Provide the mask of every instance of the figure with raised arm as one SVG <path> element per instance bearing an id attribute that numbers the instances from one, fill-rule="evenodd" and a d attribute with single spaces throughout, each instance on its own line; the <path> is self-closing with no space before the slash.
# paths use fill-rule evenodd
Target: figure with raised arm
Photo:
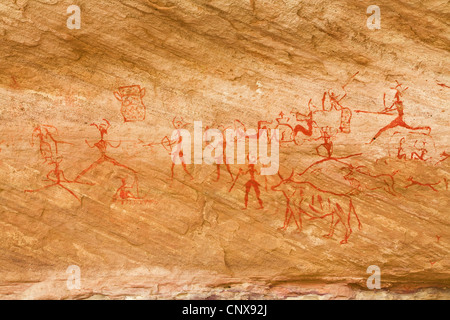
<path id="1" fill-rule="evenodd" d="M 410 130 L 428 130 L 428 135 L 431 131 L 431 128 L 428 126 L 423 126 L 413 127 L 407 124 L 403 119 L 404 115 L 404 107 L 403 102 L 401 99 L 402 94 L 409 88 L 403 89 L 401 84 L 397 82 L 396 87 L 391 89 L 396 90 L 393 103 L 390 107 L 386 107 L 378 114 L 391 114 L 391 112 L 397 112 L 397 117 L 387 125 L 379 130 L 375 135 L 370 142 L 371 143 L 379 137 L 384 131 L 397 127 L 403 127 Z"/>
<path id="2" fill-rule="evenodd" d="M 117 148 L 121 145 L 121 141 L 118 142 L 118 144 L 114 145 L 109 140 L 105 140 L 105 136 L 108 132 L 108 130 L 111 126 L 109 122 L 105 119 L 103 119 L 103 123 L 98 124 L 94 123 L 90 125 L 97 127 L 100 134 L 100 140 L 92 145 L 86 140 L 85 141 L 87 145 L 91 148 L 97 148 L 100 152 L 100 157 L 95 161 L 87 168 L 82 171 L 76 178 L 75 181 L 78 181 L 82 177 L 88 172 L 92 170 L 102 163 L 107 162 L 111 163 L 115 166 L 122 167 L 136 174 L 137 172 L 129 167 L 120 163 L 116 160 L 106 154 L 108 146 L 113 148 Z"/>

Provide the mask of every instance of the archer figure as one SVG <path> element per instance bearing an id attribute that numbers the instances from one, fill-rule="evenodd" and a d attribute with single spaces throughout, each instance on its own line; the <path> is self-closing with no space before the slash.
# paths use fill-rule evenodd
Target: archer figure
<path id="1" fill-rule="evenodd" d="M 299 121 L 304 121 L 306 120 L 307 127 L 306 128 L 299 124 L 296 125 L 293 130 L 294 132 L 294 136 L 295 136 L 300 132 L 304 135 L 308 137 L 311 137 L 313 132 L 313 123 L 314 125 L 313 117 L 313 113 L 311 110 L 311 103 L 312 99 L 310 99 L 308 103 L 308 108 L 309 106 L 310 111 L 308 115 L 305 115 L 299 112 L 295 112 L 291 111 L 291 113 L 295 114 L 296 119 L 297 123 Z"/>
<path id="2" fill-rule="evenodd" d="M 403 127 L 410 130 L 429 130 L 428 135 L 431 131 L 431 128 L 429 126 L 425 126 L 413 127 L 409 125 L 403 120 L 404 112 L 404 107 L 403 102 L 401 99 L 402 94 L 409 88 L 402 89 L 402 85 L 397 81 L 397 86 L 391 89 L 397 90 L 395 95 L 393 103 L 390 107 L 386 107 L 384 102 L 385 108 L 377 114 L 385 114 L 390 115 L 392 111 L 397 112 L 397 117 L 390 123 L 378 131 L 375 135 L 370 142 L 371 143 L 379 137 L 384 131 L 397 127 Z M 385 102 L 385 94 L 383 99 Z"/>
<path id="3" fill-rule="evenodd" d="M 347 96 L 346 86 L 350 84 L 350 83 L 355 77 L 359 72 L 359 71 L 352 75 L 349 79 L 342 87 L 345 93 L 341 98 L 340 95 L 336 95 L 332 90 L 325 91 L 323 95 L 322 102 L 322 110 L 325 111 L 330 111 L 334 108 L 336 111 L 340 111 L 344 109 L 348 109 L 341 105 L 341 101 Z M 330 107 L 328 108 L 325 107 L 325 101 L 327 96 L 329 97 L 330 101 Z"/>
<path id="4" fill-rule="evenodd" d="M 325 111 L 330 111 L 334 108 L 337 112 L 345 108 L 339 103 L 347 96 L 347 91 L 341 98 L 340 95 L 336 95 L 333 91 L 329 90 L 325 92 L 324 92 L 322 100 L 322 110 Z M 325 107 L 325 102 L 327 95 L 330 100 L 330 107 L 328 108 Z"/>
<path id="5" fill-rule="evenodd" d="M 44 163 L 49 162 L 51 164 L 58 155 L 58 144 L 62 143 L 67 144 L 72 144 L 64 141 L 57 140 L 53 137 L 58 135 L 58 131 L 56 127 L 49 125 L 39 125 L 34 128 L 32 135 L 31 141 L 31 145 L 34 146 L 34 139 L 37 138 L 39 139 L 39 147 L 41 156 L 44 160 Z"/>

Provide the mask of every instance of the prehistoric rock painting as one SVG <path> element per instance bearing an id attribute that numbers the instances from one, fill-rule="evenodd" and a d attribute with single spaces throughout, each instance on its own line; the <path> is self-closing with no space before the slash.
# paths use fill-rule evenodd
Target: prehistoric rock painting
<path id="1" fill-rule="evenodd" d="M 78 181 L 83 178 L 86 174 L 94 169 L 98 166 L 106 162 L 110 163 L 116 166 L 124 168 L 128 170 L 136 176 L 137 172 L 129 167 L 120 163 L 116 160 L 106 154 L 108 147 L 115 148 L 119 148 L 122 142 L 118 141 L 116 145 L 113 145 L 113 141 L 104 139 L 111 125 L 107 119 L 103 119 L 103 123 L 92 123 L 91 126 L 95 126 L 98 130 L 100 135 L 100 139 L 92 145 L 86 140 L 85 141 L 89 148 L 97 148 L 100 152 L 100 157 L 96 160 L 89 166 L 78 174 L 74 181 Z"/>
<path id="2" fill-rule="evenodd" d="M 404 106 L 403 101 L 401 98 L 404 93 L 409 87 L 403 88 L 401 84 L 397 81 L 397 85 L 391 89 L 395 90 L 394 100 L 391 105 L 387 107 L 385 102 L 386 94 L 384 94 L 383 100 L 385 108 L 381 111 L 374 114 L 394 115 L 397 114 L 396 118 L 390 122 L 390 123 L 379 130 L 372 139 L 370 143 L 377 139 L 382 133 L 386 131 L 394 128 L 401 127 L 411 130 L 426 130 L 429 135 L 432 129 L 428 126 L 416 126 L 414 127 L 407 124 L 404 120 Z M 361 112 L 359 109 L 355 112 Z"/>
<path id="3" fill-rule="evenodd" d="M 234 177 L 232 172 L 231 170 L 231 166 L 228 160 L 227 161 L 227 156 L 225 151 L 227 147 L 227 141 L 226 139 L 222 139 L 222 156 L 218 155 L 220 156 L 215 157 L 217 174 L 215 181 L 217 182 L 220 180 L 221 172 L 221 166 L 225 166 L 225 168 L 230 177 L 231 181 L 234 181 Z M 225 127 L 223 125 L 219 125 L 217 128 L 221 132 L 223 137 L 225 137 L 227 128 L 228 129 L 232 127 L 231 126 Z M 208 130 L 210 128 L 215 129 L 216 127 L 215 125 L 211 125 L 213 126 L 209 126 L 205 127 L 205 130 Z"/>
<path id="4" fill-rule="evenodd" d="M 351 126 L 352 112 L 350 108 L 342 106 L 341 103 L 347 96 L 346 87 L 356 76 L 360 72 L 356 72 L 341 89 L 346 93 L 341 97 L 330 90 L 323 92 L 320 109 L 312 103 L 312 98 L 308 102 L 308 113 L 306 114 L 297 111 L 291 110 L 289 116 L 281 111 L 275 121 L 258 121 L 258 129 L 266 129 L 268 137 L 272 129 L 278 129 L 280 133 L 280 142 L 285 145 L 294 142 L 295 145 L 301 145 L 306 141 L 322 140 L 322 143 L 316 147 L 317 154 L 324 157 L 331 157 L 333 150 L 333 141 L 339 133 L 348 134 L 351 132 Z"/>
<path id="5" fill-rule="evenodd" d="M 75 194 L 76 193 L 63 184 L 68 183 L 68 184 L 75 183 L 80 183 L 80 182 L 68 180 L 65 176 L 63 170 L 61 170 L 59 166 L 63 159 L 59 157 L 55 159 L 52 158 L 48 164 L 54 167 L 52 170 L 47 173 L 45 181 L 51 182 L 51 183 L 37 189 L 28 189 L 23 191 L 25 192 L 32 193 L 37 192 L 53 187 L 60 187 L 68 192 L 79 201 L 81 201 L 79 197 Z"/>
<path id="6" fill-rule="evenodd" d="M 43 187 L 35 189 L 28 189 L 24 192 L 32 193 L 41 191 L 53 187 L 59 187 L 65 190 L 78 200 L 80 201 L 80 197 L 76 195 L 74 191 L 70 190 L 65 184 L 78 183 L 75 181 L 68 180 L 65 176 L 63 171 L 60 167 L 63 157 L 58 154 L 58 144 L 63 144 L 61 143 L 72 145 L 71 143 L 57 140 L 58 132 L 57 128 L 51 125 L 37 125 L 33 131 L 31 141 L 31 146 L 35 147 L 36 139 L 38 139 L 40 156 L 45 164 L 53 168 L 53 169 L 48 172 L 44 181 L 51 182 Z"/>
<path id="7" fill-rule="evenodd" d="M 45 181 L 51 182 L 51 183 L 36 189 L 28 189 L 24 191 L 27 193 L 32 193 L 44 190 L 51 187 L 57 186 L 67 191 L 81 203 L 80 197 L 72 190 L 68 188 L 65 184 L 80 184 L 93 186 L 96 182 L 82 180 L 86 175 L 97 167 L 105 163 L 109 163 L 115 166 L 126 169 L 129 174 L 125 177 L 121 177 L 121 184 L 113 196 L 113 200 L 122 203 L 134 203 L 138 204 L 147 203 L 154 203 L 154 200 L 145 199 L 139 196 L 139 190 L 137 172 L 133 169 L 120 163 L 116 160 L 106 154 L 107 148 L 110 147 L 115 149 L 120 147 L 122 141 L 118 141 L 116 145 L 113 145 L 113 141 L 104 139 L 111 125 L 108 120 L 104 119 L 102 123 L 94 123 L 90 125 L 97 128 L 100 134 L 100 140 L 92 145 L 85 139 L 85 143 L 91 148 L 97 148 L 101 154 L 100 158 L 95 161 L 85 169 L 78 174 L 74 180 L 67 179 L 62 169 L 60 169 L 60 164 L 64 157 L 58 154 L 58 144 L 65 143 L 73 146 L 73 144 L 55 139 L 58 135 L 58 131 L 56 127 L 49 125 L 39 125 L 33 131 L 31 145 L 35 145 L 34 139 L 39 139 L 39 146 L 40 156 L 48 166 L 53 167 L 53 169 L 47 173 Z M 131 179 L 131 186 L 127 181 Z"/>
<path id="8" fill-rule="evenodd" d="M 361 229 L 361 223 L 352 200 L 352 194 L 354 186 L 350 183 L 344 188 L 335 186 L 333 189 L 319 185 L 316 181 L 321 181 L 323 176 L 326 176 L 326 171 L 334 171 L 338 174 L 346 168 L 352 168 L 351 164 L 343 161 L 355 155 L 342 158 L 334 158 L 330 157 L 317 161 L 311 165 L 302 172 L 295 175 L 293 170 L 289 177 L 284 179 L 280 176 L 281 180 L 278 185 L 272 186 L 272 190 L 281 192 L 285 198 L 286 202 L 286 207 L 284 223 L 281 229 L 286 230 L 292 218 L 300 232 L 302 229 L 302 214 L 310 219 L 323 219 L 327 217 L 331 217 L 330 229 L 328 234 L 323 236 L 329 238 L 333 237 L 336 227 L 340 222 L 344 230 L 344 238 L 339 242 L 343 244 L 347 243 L 352 232 L 351 223 L 351 217 L 355 217 L 358 222 L 358 228 Z M 341 179 L 348 180 L 347 176 L 341 175 Z"/>
<path id="9" fill-rule="evenodd" d="M 34 146 L 36 142 L 35 140 L 38 139 L 39 143 L 39 148 L 40 154 L 44 162 L 49 162 L 53 163 L 53 162 L 58 155 L 58 144 L 64 143 L 67 144 L 71 144 L 63 141 L 55 140 L 58 135 L 58 130 L 54 126 L 48 125 L 38 125 L 33 131 L 31 141 L 31 145 Z"/>
<path id="10" fill-rule="evenodd" d="M 121 185 L 117 190 L 113 197 L 113 201 L 121 202 L 121 204 L 130 203 L 142 204 L 143 203 L 155 203 L 155 200 L 150 200 L 144 199 L 139 196 L 139 190 L 138 183 L 137 179 L 133 179 L 132 185 L 128 185 L 127 178 L 121 178 Z"/>
<path id="11" fill-rule="evenodd" d="M 173 128 L 176 130 L 176 134 L 170 138 L 166 136 L 161 140 L 161 144 L 170 154 L 172 160 L 171 169 L 171 175 L 170 179 L 173 180 L 174 176 L 174 172 L 176 161 L 175 159 L 179 159 L 180 162 L 185 173 L 192 179 L 194 179 L 191 173 L 188 171 L 186 162 L 184 158 L 184 155 L 182 146 L 183 142 L 183 138 L 179 130 L 186 128 L 189 123 L 184 122 L 183 118 L 174 117 L 172 121 Z"/>
<path id="12" fill-rule="evenodd" d="M 342 106 L 341 101 L 347 96 L 347 92 L 341 97 L 329 90 L 323 94 L 321 109 L 314 106 L 310 98 L 308 104 L 309 114 L 291 111 L 290 117 L 281 112 L 274 122 L 261 121 L 257 123 L 258 129 L 265 129 L 269 138 L 273 129 L 279 130 L 279 143 L 292 143 L 291 147 L 300 146 L 306 141 L 321 141 L 313 147 L 316 155 L 323 159 L 317 160 L 302 171 L 296 173 L 294 167 L 290 176 L 284 179 L 278 172 L 279 181 L 268 188 L 268 180 L 265 176 L 266 191 L 272 191 L 283 196 L 285 202 L 283 226 L 279 229 L 287 231 L 292 221 L 299 232 L 306 228 L 303 221 L 328 220 L 330 230 L 322 237 L 332 239 L 338 230 L 341 237 L 340 244 L 347 244 L 353 232 L 355 221 L 359 230 L 363 227 L 358 212 L 358 206 L 352 199 L 361 194 L 379 193 L 392 197 L 397 197 L 401 195 L 398 188 L 424 190 L 429 190 L 436 193 L 442 190 L 448 190 L 447 176 L 437 179 L 419 179 L 410 174 L 405 180 L 406 184 L 399 186 L 395 176 L 402 170 L 391 166 L 384 159 L 388 173 L 373 172 L 364 165 L 357 165 L 352 162 L 353 158 L 362 156 L 362 153 L 341 157 L 335 157 L 333 141 L 338 134 L 350 134 L 352 113 L 350 109 Z M 79 195 L 68 187 L 75 183 L 93 186 L 95 182 L 84 180 L 85 176 L 99 166 L 105 163 L 125 169 L 126 175 L 121 177 L 112 198 L 114 202 L 122 204 L 134 204 L 157 203 L 140 196 L 137 171 L 121 163 L 107 153 L 108 148 L 118 149 L 123 141 L 113 141 L 105 138 L 112 124 L 104 118 L 101 123 L 91 123 L 100 133 L 100 139 L 94 143 L 84 140 L 88 147 L 100 150 L 100 157 L 79 173 L 74 180 L 68 180 L 60 166 L 63 158 L 58 154 L 58 144 L 72 144 L 58 139 L 58 130 L 52 125 L 37 125 L 32 134 L 31 145 L 39 144 L 39 152 L 43 162 L 53 168 L 46 174 L 46 181 L 51 183 L 36 189 L 26 189 L 26 193 L 34 193 L 53 187 L 59 187 L 81 202 Z M 427 162 L 435 157 L 436 147 L 428 126 L 414 127 L 407 125 L 403 119 L 403 102 L 400 98 L 404 90 L 399 82 L 395 88 L 396 93 L 392 105 L 375 114 L 388 115 L 395 110 L 399 114 L 391 123 L 378 131 L 373 140 L 388 130 L 401 127 L 409 131 L 396 131 L 391 134 L 388 146 L 389 157 L 397 161 L 412 161 Z M 256 209 L 265 209 L 261 195 L 260 172 L 253 158 L 247 157 L 246 169 L 239 167 L 235 176 L 224 152 L 219 158 L 215 157 L 217 176 L 214 182 L 220 182 L 221 165 L 224 165 L 231 179 L 228 193 L 231 193 L 238 181 L 242 180 L 244 192 L 244 210 L 249 209 L 249 197 L 252 192 L 259 205 Z M 192 180 L 196 179 L 187 168 L 182 131 L 191 125 L 181 117 L 175 116 L 172 120 L 173 133 L 171 137 L 164 136 L 160 144 L 171 156 L 170 180 L 174 179 L 176 164 L 180 164 L 184 172 Z M 143 94 L 139 86 L 121 87 L 117 95 L 124 105 L 135 109 L 122 109 L 126 121 L 138 120 L 136 109 Z M 262 131 L 249 136 L 246 126 L 236 118 L 232 125 L 220 125 L 216 128 L 225 136 L 226 129 L 232 128 L 236 135 L 232 143 L 244 138 L 259 140 Z M 144 143 L 141 139 L 137 139 L 136 146 L 149 147 L 156 152 L 157 143 Z M 445 163 L 450 157 L 444 150 L 435 164 Z M 323 184 L 329 177 L 334 177 L 333 184 Z M 227 142 L 225 138 L 222 142 L 222 149 L 226 150 Z M 357 109 L 356 113 L 372 113 Z M 210 125 L 206 129 L 215 129 L 216 125 Z"/>
<path id="13" fill-rule="evenodd" d="M 435 183 L 424 183 L 417 181 L 415 181 L 413 177 L 410 177 L 406 180 L 410 182 L 411 183 L 407 185 L 403 188 L 408 188 L 415 185 L 429 188 L 435 192 L 438 192 L 438 190 L 433 187 L 441 183 L 441 181 L 439 181 Z"/>
<path id="14" fill-rule="evenodd" d="M 138 85 L 134 85 L 128 86 L 119 87 L 118 91 L 114 91 L 114 95 L 121 103 L 121 108 L 120 110 L 125 122 L 142 121 L 145 119 L 146 109 L 142 99 L 145 95 L 145 88 L 142 88 Z"/>
<path id="15" fill-rule="evenodd" d="M 448 153 L 445 151 L 444 151 L 439 155 L 442 157 L 436 164 L 443 162 L 449 159 L 450 157 L 450 153 Z"/>
<path id="16" fill-rule="evenodd" d="M 436 147 L 432 137 L 430 134 L 413 131 L 410 131 L 405 133 L 399 132 L 394 132 L 391 137 L 389 143 L 389 156 L 405 160 L 414 160 L 427 161 L 432 160 L 435 156 L 436 151 Z"/>
<path id="17" fill-rule="evenodd" d="M 398 194 L 395 190 L 395 180 L 394 178 L 398 170 L 395 171 L 390 174 L 374 174 L 368 171 L 367 167 L 361 166 L 354 167 L 350 164 L 348 167 L 348 173 L 344 177 L 345 180 L 349 181 L 351 186 L 360 191 L 369 190 L 382 190 L 389 194 L 393 196 L 397 196 Z"/>
<path id="18" fill-rule="evenodd" d="M 251 189 L 253 189 L 256 197 L 258 201 L 259 205 L 258 209 L 264 209 L 263 202 L 260 197 L 260 188 L 259 190 L 260 184 L 256 180 L 256 175 L 260 174 L 258 170 L 255 168 L 255 164 L 249 163 L 247 170 L 239 169 L 238 173 L 229 190 L 231 192 L 235 185 L 239 177 L 247 175 L 250 176 L 248 180 L 245 184 L 245 189 L 244 206 L 243 210 L 246 210 L 248 207 L 248 200 Z"/>
<path id="19" fill-rule="evenodd" d="M 337 225 L 341 223 L 345 231 L 344 238 L 339 242 L 343 244 L 347 243 L 352 231 L 350 220 L 354 216 L 358 222 L 358 228 L 361 229 L 361 223 L 357 214 L 351 198 L 348 194 L 344 194 L 334 193 L 326 190 L 322 190 L 313 184 L 306 182 L 297 182 L 292 180 L 292 176 L 287 179 L 282 180 L 278 186 L 274 186 L 272 190 L 281 191 L 286 198 L 286 213 L 284 223 L 282 229 L 286 229 L 292 217 L 300 232 L 302 228 L 302 214 L 306 216 L 310 219 L 323 219 L 330 216 L 331 218 L 329 233 L 323 236 L 329 238 L 333 237 Z M 296 210 L 298 215 L 298 223 L 295 214 Z M 291 207 L 295 207 L 295 211 Z"/>

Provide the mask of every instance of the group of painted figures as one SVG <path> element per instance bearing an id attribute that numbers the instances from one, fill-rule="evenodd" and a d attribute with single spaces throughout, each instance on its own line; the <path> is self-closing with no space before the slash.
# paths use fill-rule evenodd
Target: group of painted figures
<path id="1" fill-rule="evenodd" d="M 309 112 L 305 113 L 291 111 L 289 116 L 281 112 L 274 121 L 258 121 L 258 129 L 265 129 L 269 137 L 271 129 L 278 129 L 280 145 L 290 146 L 301 145 L 306 141 L 321 141 L 314 149 L 319 159 L 302 172 L 296 174 L 294 169 L 289 177 L 284 177 L 278 172 L 279 182 L 267 189 L 266 179 L 266 190 L 278 192 L 283 195 L 286 202 L 283 230 L 293 221 L 298 230 L 302 230 L 302 218 L 315 219 L 331 218 L 330 230 L 324 237 L 332 237 L 338 224 L 342 224 L 343 238 L 340 243 L 346 243 L 352 232 L 350 223 L 352 217 L 356 218 L 359 229 L 361 225 L 352 198 L 356 193 L 365 190 L 381 190 L 393 196 L 400 194 L 394 188 L 396 171 L 388 174 L 374 174 L 364 167 L 352 164 L 350 160 L 361 153 L 338 158 L 333 156 L 333 140 L 339 134 L 347 134 L 351 132 L 352 109 L 342 106 L 342 101 L 348 95 L 343 85 L 344 95 L 340 96 L 329 90 L 323 94 L 321 107 L 316 107 L 310 99 L 308 106 Z M 98 141 L 92 144 L 85 140 L 88 147 L 98 149 L 100 156 L 72 180 L 66 178 L 60 166 L 62 159 L 58 151 L 58 145 L 66 142 L 58 140 L 58 132 L 55 127 L 48 125 L 40 125 L 35 128 L 32 135 L 32 146 L 38 141 L 40 156 L 51 169 L 46 176 L 46 180 L 50 183 L 40 188 L 24 192 L 34 192 L 53 187 L 63 188 L 79 201 L 80 197 L 68 187 L 71 183 L 91 185 L 96 183 L 83 178 L 103 163 L 108 163 L 126 172 L 112 197 L 114 201 L 122 203 L 139 203 L 152 202 L 139 197 L 138 172 L 108 155 L 107 148 L 120 148 L 121 142 L 105 139 L 111 124 L 104 118 L 102 123 L 91 124 L 98 129 L 100 136 Z M 406 89 L 398 81 L 392 89 L 396 92 L 390 105 L 386 105 L 386 93 L 383 97 L 384 108 L 378 112 L 355 110 L 356 113 L 366 113 L 388 115 L 395 115 L 394 119 L 375 133 L 369 144 L 393 129 L 406 128 L 407 133 L 396 131 L 391 134 L 388 147 L 390 157 L 406 161 L 426 161 L 431 159 L 428 154 L 430 146 L 434 147 L 429 126 L 412 126 L 405 122 L 402 95 Z M 248 180 L 244 184 L 244 209 L 248 208 L 249 196 L 253 190 L 260 209 L 264 209 L 259 180 L 260 172 L 255 164 L 250 163 L 233 175 L 232 166 L 223 160 L 223 164 L 216 164 L 217 172 L 216 182 L 220 180 L 221 166 L 223 165 L 231 178 L 229 192 L 233 190 L 239 178 L 247 176 Z M 122 102 L 122 112 L 125 122 L 145 120 L 145 107 L 142 101 L 145 91 L 138 86 L 120 87 L 115 94 L 116 98 Z M 183 158 L 182 137 L 172 138 L 165 136 L 159 144 L 172 155 L 176 151 L 181 160 L 180 166 L 186 175 L 194 179 Z M 437 193 L 436 185 L 442 183 L 448 191 L 448 185 L 446 177 L 435 183 L 423 183 L 410 177 L 405 188 L 418 185 Z M 322 187 L 320 182 L 337 172 L 343 179 L 344 184 L 338 184 L 337 188 Z M 176 117 L 171 121 L 175 130 L 184 129 L 188 124 L 181 118 Z M 435 165 L 441 164 L 450 157 L 449 153 L 443 152 Z M 231 127 L 245 131 L 245 125 L 236 119 Z M 176 165 L 172 161 L 170 179 L 174 179 Z M 218 127 L 223 132 L 228 128 L 222 125 Z M 154 146 L 155 144 L 142 144 L 146 146 Z M 226 146 L 224 140 L 223 151 Z"/>

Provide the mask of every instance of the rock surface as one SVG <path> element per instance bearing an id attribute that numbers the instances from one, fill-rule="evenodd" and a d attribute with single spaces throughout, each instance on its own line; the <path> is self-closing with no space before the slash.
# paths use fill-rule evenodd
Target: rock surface
<path id="1" fill-rule="evenodd" d="M 448 181 L 450 177 L 449 109 L 450 75 L 449 7 L 447 1 L 376 1 L 381 10 L 381 30 L 368 30 L 367 1 L 215 0 L 163 0 L 75 1 L 81 10 L 81 29 L 68 29 L 67 0 L 10 0 L 0 3 L 0 105 L 0 225 L 0 298 L 20 299 L 224 298 L 393 299 L 404 298 L 431 299 L 450 298 L 450 222 Z M 168 141 L 178 119 L 193 133 L 193 121 L 202 121 L 204 127 L 225 127 L 240 124 L 256 130 L 260 121 L 284 124 L 285 139 L 293 135 L 286 123 L 307 127 L 310 113 L 316 123 L 309 134 L 297 133 L 295 142 L 281 141 L 279 175 L 257 176 L 264 208 L 259 211 L 254 189 L 250 190 L 248 210 L 242 210 L 248 176 L 241 175 L 230 192 L 231 178 L 223 164 L 218 182 L 216 165 L 188 164 L 186 168 L 193 179 L 177 164 L 172 181 Z M 398 102 L 390 112 L 379 113 L 391 105 L 400 91 L 404 117 L 372 141 L 378 131 L 399 117 Z M 366 284 L 371 264 L 381 269 L 381 289 L 369 290 Z M 322 109 L 322 99 L 329 89 L 343 99 L 332 111 Z M 68 288 L 68 266 L 78 266 L 81 273 L 81 288 Z M 345 206 L 351 201 L 363 228 L 359 229 L 354 214 L 347 226 Z M 352 113 L 347 129 L 339 129 L 343 114 L 341 106 Z M 329 232 L 332 217 L 344 216 L 329 239 L 322 236 Z M 326 126 L 332 128 L 332 151 L 323 138 Z M 234 179 L 240 169 L 248 170 L 248 165 L 231 165 Z M 286 193 L 272 188 L 283 180 Z M 330 93 L 325 95 L 325 109 L 330 108 Z M 306 213 L 328 216 L 312 220 Z M 287 210 L 287 199 L 292 199 L 292 211 Z M 302 217 L 302 231 L 296 225 Z"/>

